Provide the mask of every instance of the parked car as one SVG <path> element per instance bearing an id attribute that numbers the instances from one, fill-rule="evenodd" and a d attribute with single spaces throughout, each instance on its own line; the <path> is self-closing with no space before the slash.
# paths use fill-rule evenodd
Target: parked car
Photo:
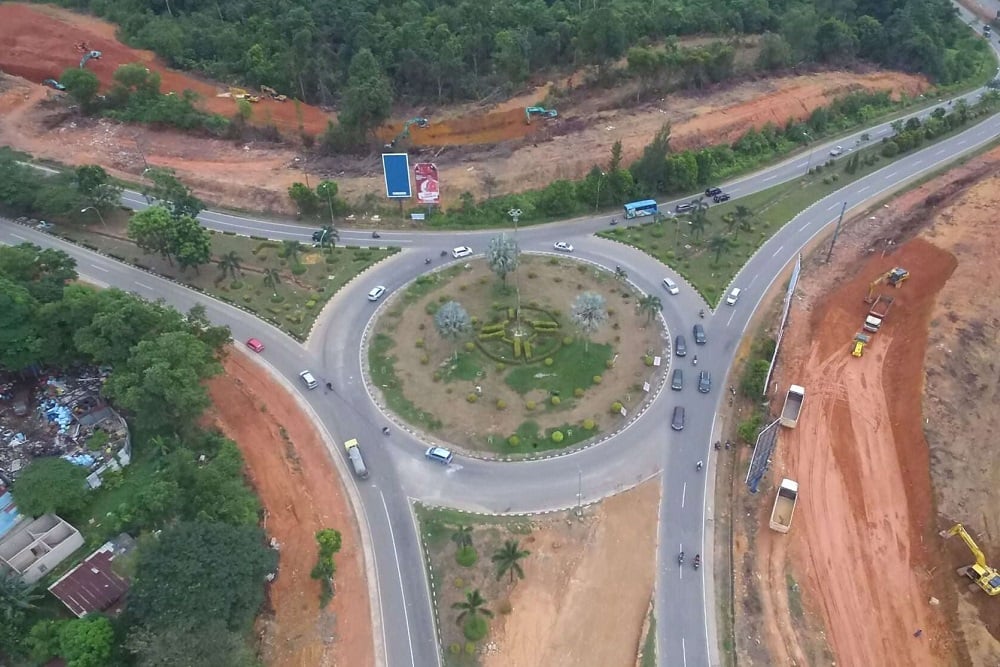
<path id="1" fill-rule="evenodd" d="M 718 195 L 722 193 L 722 189 L 719 187 L 710 187 L 705 190 L 705 196 L 711 197 Z"/>
<path id="2" fill-rule="evenodd" d="M 716 203 L 720 203 L 731 200 L 731 195 L 724 193 L 720 193 L 713 196 L 713 201 Z"/>
<path id="3" fill-rule="evenodd" d="M 53 229 L 55 225 L 52 223 L 42 220 L 35 225 L 36 229 L 43 231 L 47 231 Z"/>
<path id="4" fill-rule="evenodd" d="M 460 258 L 470 256 L 473 254 L 473 250 L 469 247 L 465 246 L 461 246 L 453 249 L 452 254 L 453 258 Z"/>
<path id="5" fill-rule="evenodd" d="M 374 302 L 379 300 L 386 290 L 386 287 L 379 285 L 372 289 L 368 294 L 368 300 Z"/>
<path id="6" fill-rule="evenodd" d="M 671 389 L 677 391 L 681 391 L 683 388 L 683 370 L 678 368 L 673 371 L 671 381 Z"/>
<path id="7" fill-rule="evenodd" d="M 559 251 L 566 252 L 573 252 L 574 248 L 570 243 L 560 241 L 554 244 L 554 249 Z"/>
<path id="8" fill-rule="evenodd" d="M 668 278 L 664 278 L 662 282 L 664 286 L 671 295 L 676 295 L 679 293 L 679 289 L 676 283 L 672 279 Z"/>
<path id="9" fill-rule="evenodd" d="M 707 337 L 704 328 L 702 324 L 695 324 L 693 327 L 693 333 L 694 339 L 696 344 L 703 345 L 707 343 Z"/>
<path id="10" fill-rule="evenodd" d="M 264 346 L 262 342 L 258 339 L 254 338 L 249 338 L 246 342 L 246 346 L 253 351 L 257 353 L 260 353 L 264 351 Z"/>
<path id="11" fill-rule="evenodd" d="M 686 341 L 683 335 L 677 335 L 675 341 L 675 352 L 676 356 L 681 357 L 686 356 L 687 350 L 686 345 Z"/>
<path id="12" fill-rule="evenodd" d="M 453 457 L 453 453 L 449 450 L 445 448 L 432 446 L 427 449 L 425 453 L 425 457 L 430 460 L 446 465 L 451 464 Z"/>
<path id="13" fill-rule="evenodd" d="M 701 393 L 709 393 L 711 389 L 711 377 L 709 371 L 700 371 L 698 381 L 698 391 Z"/>
<path id="14" fill-rule="evenodd" d="M 302 380 L 306 385 L 309 390 L 314 389 L 318 386 L 318 382 L 309 370 L 303 370 L 299 375 Z"/>
<path id="15" fill-rule="evenodd" d="M 671 424 L 671 428 L 674 430 L 679 431 L 683 430 L 685 422 L 685 409 L 679 405 L 674 408 Z"/>

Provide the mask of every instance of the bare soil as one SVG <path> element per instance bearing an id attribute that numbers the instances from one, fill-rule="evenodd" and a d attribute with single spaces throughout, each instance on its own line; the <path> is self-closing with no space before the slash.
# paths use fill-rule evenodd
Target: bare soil
<path id="1" fill-rule="evenodd" d="M 802 485 L 793 529 L 785 536 L 766 529 L 775 487 L 763 489 L 760 497 L 735 501 L 752 515 L 737 531 L 734 549 L 744 584 L 738 587 L 736 640 L 744 662 L 769 664 L 992 665 L 1000 658 L 1000 620 L 983 593 L 969 593 L 953 569 L 972 561 L 967 549 L 956 540 L 945 544 L 936 532 L 960 520 L 974 530 L 991 563 L 997 562 L 998 528 L 993 517 L 998 502 L 996 458 L 978 455 L 995 430 L 997 332 L 1000 306 L 993 291 L 981 289 L 997 279 L 993 266 L 1000 242 L 991 221 L 1000 198 L 996 176 L 1000 148 L 853 220 L 838 242 L 833 264 L 822 264 L 821 252 L 807 260 L 780 357 L 778 388 L 793 382 L 806 386 L 807 398 L 797 429 L 781 431 L 771 481 L 787 475 Z M 849 344 L 864 318 L 868 282 L 897 264 L 909 268 L 912 276 L 900 289 L 882 288 L 896 298 L 891 314 L 860 360 L 849 355 Z M 977 400 L 970 400 L 969 387 L 976 387 Z"/>
<path id="2" fill-rule="evenodd" d="M 269 587 L 269 611 L 257 619 L 261 656 L 266 665 L 311 667 L 324 666 L 360 667 L 375 664 L 368 591 L 358 527 L 323 439 L 304 415 L 295 399 L 246 353 L 237 350 L 224 361 L 225 373 L 207 383 L 213 403 L 209 418 L 239 446 L 246 463 L 248 475 L 266 510 L 265 531 L 280 543 L 278 576 Z M 318 556 L 314 533 L 322 528 L 334 528 L 342 533 L 342 549 L 336 556 L 335 597 L 324 610 L 319 608 L 320 584 L 309 576 Z"/>
<path id="3" fill-rule="evenodd" d="M 645 315 L 637 315 L 635 292 L 607 272 L 566 259 L 523 256 L 519 267 L 522 303 L 560 312 L 561 336 L 577 335 L 567 318 L 573 301 L 583 291 L 594 291 L 605 296 L 609 317 L 604 326 L 590 338 L 593 344 L 609 344 L 617 357 L 613 369 L 601 369 L 602 382 L 587 389 L 581 399 L 563 393 L 559 409 L 546 409 L 547 393 L 536 389 L 522 396 L 504 382 L 506 371 L 496 372 L 495 363 L 477 351 L 471 354 L 484 375 L 474 380 L 446 379 L 438 383 L 432 378 L 436 370 L 449 375 L 456 346 L 437 335 L 433 317 L 427 313 L 428 303 L 455 300 L 485 324 L 492 304 L 513 302 L 512 296 L 497 296 L 497 280 L 484 261 L 470 262 L 464 270 L 412 303 L 396 302 L 381 318 L 375 330 L 393 337 L 396 375 L 401 381 L 404 395 L 421 410 L 439 418 L 443 426 L 434 433 L 450 443 L 489 452 L 488 438 L 507 439 L 526 419 L 538 423 L 540 432 L 566 424 L 579 425 L 588 417 L 598 424 L 595 433 L 609 433 L 623 418 L 608 411 L 612 403 L 619 400 L 631 414 L 646 397 L 641 388 L 646 380 L 655 388 L 662 370 L 645 366 L 643 355 L 664 355 L 668 345 L 657 319 L 649 324 Z M 539 373 L 558 373 L 566 369 L 534 363 Z M 477 403 L 466 402 L 466 396 L 476 392 L 477 385 L 481 390 Z M 526 401 L 534 401 L 538 407 L 528 411 Z M 415 348 L 417 339 L 425 341 L 423 348 Z M 499 411 L 497 401 L 503 400 L 507 406 Z M 421 363 L 425 354 L 429 363 Z"/>

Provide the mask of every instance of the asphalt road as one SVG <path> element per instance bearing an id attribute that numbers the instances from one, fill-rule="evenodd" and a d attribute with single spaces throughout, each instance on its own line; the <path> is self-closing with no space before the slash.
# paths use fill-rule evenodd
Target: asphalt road
<path id="1" fill-rule="evenodd" d="M 717 664 L 710 551 L 712 508 L 705 506 L 714 463 L 711 445 L 721 427 L 716 418 L 729 385 L 727 375 L 739 341 L 766 292 L 810 240 L 835 221 L 844 202 L 849 209 L 916 178 L 995 138 L 1000 130 L 1000 114 L 942 142 L 905 157 L 814 204 L 772 237 L 739 272 L 732 284 L 744 289 L 739 302 L 698 319 L 697 311 L 705 305 L 677 274 L 639 251 L 596 238 L 591 233 L 607 226 L 608 215 L 521 229 L 518 237 L 523 250 L 549 252 L 556 239 L 573 242 L 576 258 L 627 269 L 630 280 L 642 290 L 663 295 L 663 318 L 672 336 L 683 332 L 689 340 L 689 356 L 670 360 L 685 369 L 686 387 L 680 394 L 666 389 L 655 397 L 646 413 L 611 440 L 571 455 L 509 465 L 459 457 L 447 468 L 424 460 L 426 443 L 395 424 L 388 438 L 380 430 L 389 420 L 372 401 L 362 378 L 361 338 L 378 311 L 364 296 L 377 283 L 390 288 L 379 307 L 383 307 L 394 291 L 428 269 L 423 258 L 432 257 L 432 269 L 441 266 L 440 250 L 466 244 L 481 253 L 495 232 L 386 232 L 376 241 L 366 232 L 341 231 L 341 243 L 356 245 L 400 245 L 405 251 L 378 266 L 334 297 L 308 343 L 302 346 L 269 325 L 237 309 L 157 277 L 9 221 L 0 222 L 0 242 L 13 244 L 25 241 L 60 248 L 77 259 L 80 274 L 95 282 L 131 290 L 148 299 L 161 298 L 183 310 L 202 302 L 212 320 L 230 327 L 237 342 L 254 335 L 265 343 L 264 361 L 299 394 L 336 443 L 358 437 L 371 472 L 371 479 L 356 486 L 370 539 L 376 574 L 376 604 L 387 665 L 422 667 L 439 664 L 438 646 L 423 562 L 409 503 L 412 499 L 487 512 L 522 512 L 571 507 L 615 493 L 662 472 L 657 591 L 657 653 L 662 666 Z M 736 198 L 800 176 L 809 165 L 825 160 L 832 145 L 854 147 L 861 131 L 722 186 Z M 315 227 L 207 211 L 200 218 L 207 227 L 279 239 L 308 240 Z M 711 394 L 697 394 L 693 380 L 701 369 L 710 371 L 714 380 Z M 686 407 L 687 424 L 681 433 L 668 427 L 674 405 Z M 308 392 L 296 376 L 307 367 L 320 379 L 320 388 Z M 706 325 L 708 344 L 695 347 L 690 329 L 698 321 Z M 662 293 L 661 278 L 671 276 L 683 287 L 676 297 Z M 888 123 L 866 130 L 873 142 L 892 132 Z M 125 193 L 125 202 L 138 208 L 146 204 L 140 194 Z M 695 553 L 702 553 L 704 567 L 697 572 L 689 565 Z M 347 470 L 342 450 L 332 445 L 334 457 Z M 689 559 L 678 567 L 677 553 L 683 550 Z M 709 464 L 703 472 L 694 467 L 699 459 Z M 692 367 L 693 354 L 699 353 L 699 367 Z M 980 90 L 965 97 L 975 100 Z"/>

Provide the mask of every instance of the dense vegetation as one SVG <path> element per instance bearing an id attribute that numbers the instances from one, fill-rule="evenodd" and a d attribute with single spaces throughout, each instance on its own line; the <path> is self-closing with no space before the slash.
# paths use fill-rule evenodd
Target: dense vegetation
<path id="1" fill-rule="evenodd" d="M 25 243 L 14 247 L 0 246 L 0 370 L 16 372 L 36 368 L 64 368 L 79 364 L 108 365 L 113 369 L 103 390 L 128 420 L 133 434 L 132 464 L 120 472 L 106 474 L 101 488 L 89 491 L 83 483 L 84 471 L 58 458 L 37 458 L 16 479 L 11 492 L 19 506 L 32 514 L 54 509 L 82 531 L 91 549 L 123 531 L 139 536 L 137 552 L 124 562 L 133 584 L 125 614 L 112 619 L 98 615 L 76 620 L 55 605 L 42 602 L 48 579 L 27 587 L 16 577 L 0 575 L 0 661 L 4 664 L 43 664 L 56 655 L 79 667 L 126 665 L 183 667 L 234 667 L 254 664 L 253 653 L 244 642 L 254 615 L 264 600 L 264 577 L 275 569 L 276 553 L 266 547 L 259 525 L 260 504 L 244 479 L 242 458 L 234 442 L 197 426 L 208 399 L 202 380 L 221 371 L 219 358 L 230 338 L 227 328 L 211 326 L 200 307 L 187 315 L 116 289 L 99 290 L 75 282 L 75 263 L 67 254 Z"/>
<path id="2" fill-rule="evenodd" d="M 367 61 L 373 58 L 397 97 L 419 100 L 471 99 L 522 84 L 531 73 L 554 66 L 597 65 L 599 70 L 626 54 L 630 47 L 660 43 L 669 37 L 698 34 L 764 35 L 765 65 L 776 67 L 806 62 L 845 63 L 859 58 L 900 69 L 922 72 L 941 82 L 958 81 L 969 66 L 966 50 L 958 48 L 961 41 L 972 38 L 947 0 L 697 0 L 603 0 L 596 2 L 565 0 L 495 0 L 485 4 L 476 0 L 216 0 L 208 3 L 202 0 L 62 0 L 66 5 L 96 12 L 120 25 L 123 38 L 136 46 L 153 49 L 175 67 L 203 71 L 219 79 L 268 86 L 310 102 L 333 104 L 344 94 L 368 96 L 374 91 Z M 385 91 L 374 90 L 381 100 Z"/>

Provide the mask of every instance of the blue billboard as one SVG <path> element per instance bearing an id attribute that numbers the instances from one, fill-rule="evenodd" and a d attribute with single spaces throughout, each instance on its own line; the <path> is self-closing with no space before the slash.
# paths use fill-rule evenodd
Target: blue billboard
<path id="1" fill-rule="evenodd" d="M 412 191 L 408 161 L 408 154 L 404 153 L 382 154 L 382 158 L 387 196 L 389 198 L 412 198 Z"/>

